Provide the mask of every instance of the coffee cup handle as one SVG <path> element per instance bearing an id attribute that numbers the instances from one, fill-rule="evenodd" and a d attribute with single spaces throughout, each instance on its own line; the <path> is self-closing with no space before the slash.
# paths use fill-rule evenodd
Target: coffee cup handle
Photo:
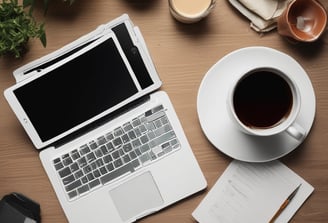
<path id="1" fill-rule="evenodd" d="M 299 140 L 299 141 L 303 139 L 305 135 L 305 131 L 304 130 L 301 126 L 296 123 L 294 123 L 294 124 L 287 128 L 287 130 L 286 130 L 288 134 L 297 140 Z"/>

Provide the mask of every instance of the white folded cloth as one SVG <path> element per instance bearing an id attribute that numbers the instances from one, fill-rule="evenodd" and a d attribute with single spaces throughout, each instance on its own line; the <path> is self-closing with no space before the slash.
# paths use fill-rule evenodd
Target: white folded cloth
<path id="1" fill-rule="evenodd" d="M 283 13 L 287 6 L 292 0 L 229 0 L 232 6 L 233 6 L 241 13 L 245 16 L 251 21 L 250 26 L 253 29 L 258 32 L 267 32 L 277 27 L 277 23 L 276 22 L 278 17 Z"/>

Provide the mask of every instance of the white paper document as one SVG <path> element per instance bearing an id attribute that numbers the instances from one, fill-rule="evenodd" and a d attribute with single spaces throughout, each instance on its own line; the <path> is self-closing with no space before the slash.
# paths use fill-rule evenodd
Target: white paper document
<path id="1" fill-rule="evenodd" d="M 243 223 L 248 222 L 257 223 L 262 223 L 269 222 L 284 202 L 295 189 L 301 184 L 301 185 L 295 196 L 281 214 L 276 218 L 275 222 L 287 223 L 295 213 L 314 190 L 312 186 L 290 169 L 279 161 L 275 161 L 264 163 L 249 163 L 233 160 L 206 196 L 191 215 L 200 223 Z"/>

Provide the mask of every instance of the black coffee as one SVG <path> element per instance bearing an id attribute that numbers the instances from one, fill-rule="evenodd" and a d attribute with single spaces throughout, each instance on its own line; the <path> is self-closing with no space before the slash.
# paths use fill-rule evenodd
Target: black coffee
<path id="1" fill-rule="evenodd" d="M 288 83 L 281 76 L 270 71 L 262 70 L 252 72 L 239 81 L 234 91 L 233 102 L 235 112 L 241 122 L 245 125 L 252 128 L 268 128 L 278 124 L 289 115 L 293 102 L 292 92 Z"/>

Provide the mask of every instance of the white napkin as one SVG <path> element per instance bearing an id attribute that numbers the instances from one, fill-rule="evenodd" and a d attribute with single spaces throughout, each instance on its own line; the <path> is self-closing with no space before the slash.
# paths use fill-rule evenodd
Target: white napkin
<path id="1" fill-rule="evenodd" d="M 283 12 L 286 8 L 289 3 L 294 0 L 229 0 L 230 3 L 241 13 L 245 16 L 251 21 L 250 25 L 255 31 L 260 32 L 267 32 L 275 28 L 276 28 L 276 23 L 277 19 Z"/>

